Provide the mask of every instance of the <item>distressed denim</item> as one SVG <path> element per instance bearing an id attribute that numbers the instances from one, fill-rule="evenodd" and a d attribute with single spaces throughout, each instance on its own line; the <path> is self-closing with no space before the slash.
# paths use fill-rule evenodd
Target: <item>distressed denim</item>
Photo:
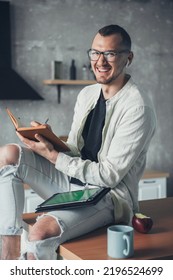
<path id="1" fill-rule="evenodd" d="M 0 225 L 0 235 L 22 235 L 23 226 L 22 216 L 24 205 L 24 192 L 23 183 L 30 185 L 33 190 L 44 199 L 46 199 L 57 192 L 61 192 L 82 188 L 74 185 L 70 185 L 68 176 L 55 169 L 55 166 L 42 157 L 34 153 L 29 149 L 18 146 L 20 150 L 20 155 L 18 164 L 5 166 L 0 169 L 0 210 L 1 214 Z M 46 215 L 50 215 L 55 218 L 61 229 L 61 233 L 60 236 L 50 238 L 43 240 L 30 242 L 28 241 L 26 245 L 26 251 L 33 253 L 36 259 L 55 259 L 57 255 L 55 251 L 58 245 L 68 240 L 79 236 L 110 223 L 114 222 L 114 207 L 110 194 L 107 194 L 100 202 L 93 206 L 87 208 L 59 211 L 53 211 L 46 214 Z M 42 215 L 39 219 L 43 217 Z"/>

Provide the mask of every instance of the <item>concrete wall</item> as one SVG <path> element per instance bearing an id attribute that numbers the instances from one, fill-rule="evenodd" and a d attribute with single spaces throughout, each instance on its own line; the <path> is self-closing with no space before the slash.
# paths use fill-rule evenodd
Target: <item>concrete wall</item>
<path id="1" fill-rule="evenodd" d="M 72 57 L 76 60 L 78 78 L 81 78 L 81 70 L 83 63 L 88 64 L 86 52 L 90 45 L 93 37 L 99 28 L 105 25 L 113 23 L 121 25 L 130 33 L 133 43 L 133 49 L 135 56 L 133 63 L 129 70 L 142 90 L 148 92 L 155 106 L 158 119 L 158 127 L 157 132 L 152 142 L 148 155 L 147 168 L 170 172 L 171 177 L 168 181 L 168 194 L 173 195 L 173 148 L 173 124 L 172 120 L 173 112 L 173 82 L 172 78 L 173 68 L 172 57 L 173 53 L 172 49 L 173 43 L 173 0 L 100 0 L 98 1 L 92 0 L 11 0 L 11 6 L 13 66 L 45 99 L 44 101 L 0 101 L 0 125 L 1 131 L 0 144 L 4 144 L 10 142 L 18 141 L 12 126 L 7 117 L 5 111 L 5 107 L 9 106 L 14 113 L 22 118 L 24 124 L 29 124 L 33 118 L 43 123 L 48 116 L 53 129 L 58 135 L 64 135 L 68 134 L 72 120 L 73 110 L 77 95 L 81 87 L 63 87 L 62 92 L 62 100 L 61 105 L 57 104 L 57 97 L 56 88 L 43 85 L 42 80 L 51 78 L 51 60 L 62 60 L 64 67 L 63 74 L 63 78 L 69 78 L 69 69 Z"/>

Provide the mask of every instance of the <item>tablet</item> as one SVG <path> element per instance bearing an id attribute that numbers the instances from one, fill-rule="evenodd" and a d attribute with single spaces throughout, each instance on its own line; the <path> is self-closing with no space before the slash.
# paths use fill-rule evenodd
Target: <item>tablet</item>
<path id="1" fill-rule="evenodd" d="M 85 188 L 81 190 L 72 191 L 68 192 L 61 193 L 57 193 L 52 196 L 39 205 L 37 207 L 35 212 L 53 211 L 59 209 L 67 209 L 81 207 L 85 207 L 89 205 L 94 205 L 110 191 L 110 188 L 104 187 L 97 187 L 95 188 Z"/>

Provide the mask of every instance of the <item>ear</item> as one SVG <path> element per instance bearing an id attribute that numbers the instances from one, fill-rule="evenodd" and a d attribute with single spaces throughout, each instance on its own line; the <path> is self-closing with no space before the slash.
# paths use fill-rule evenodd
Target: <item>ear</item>
<path id="1" fill-rule="evenodd" d="M 129 58 L 126 63 L 125 67 L 128 67 L 130 64 Z"/>
<path id="2" fill-rule="evenodd" d="M 126 67 L 130 65 L 132 62 L 134 56 L 133 52 L 130 51 L 129 53 L 127 62 Z"/>

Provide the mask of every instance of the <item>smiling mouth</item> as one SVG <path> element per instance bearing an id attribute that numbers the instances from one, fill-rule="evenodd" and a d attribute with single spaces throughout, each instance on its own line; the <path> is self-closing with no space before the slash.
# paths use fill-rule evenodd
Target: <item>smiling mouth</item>
<path id="1" fill-rule="evenodd" d="M 106 73 L 110 71 L 110 68 L 97 68 L 97 71 L 100 73 Z"/>

